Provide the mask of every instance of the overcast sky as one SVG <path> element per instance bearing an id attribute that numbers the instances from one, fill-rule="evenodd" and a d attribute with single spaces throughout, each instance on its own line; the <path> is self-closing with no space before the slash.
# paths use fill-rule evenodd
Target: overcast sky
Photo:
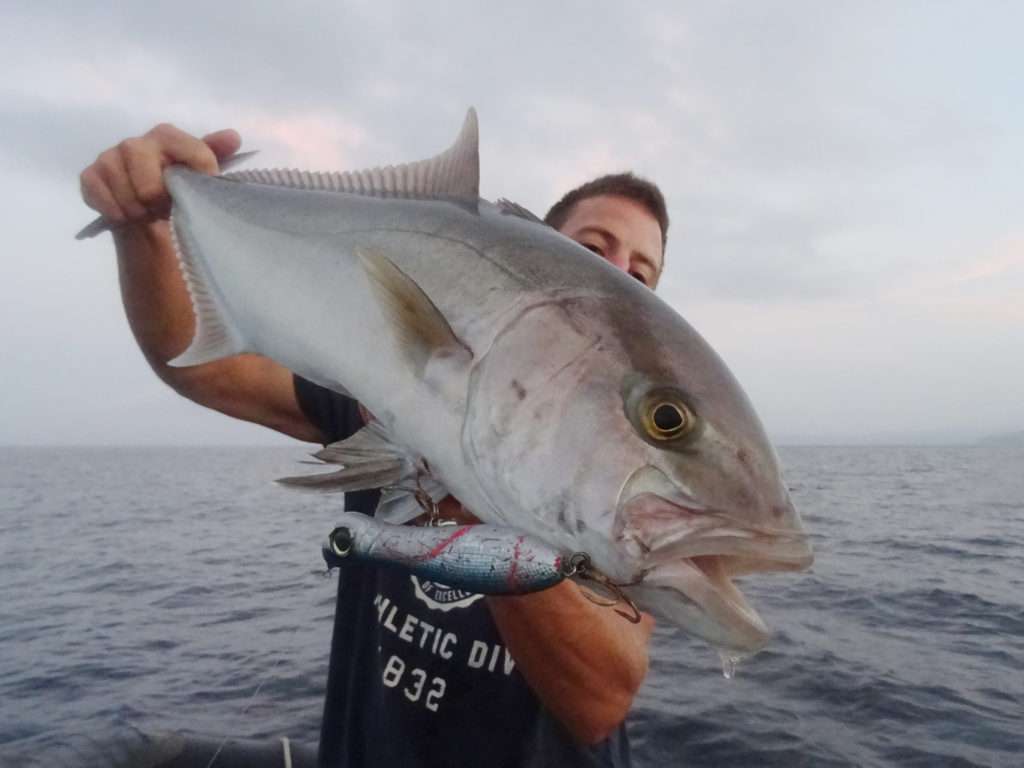
<path id="1" fill-rule="evenodd" d="M 1024 4 L 1012 2 L 546 3 L 327 2 L 218 4 L 180 1 L 165 3 L 4 3 L 0 27 L 0 199 L 5 244 L 0 288 L 0 350 L 3 356 L 0 444 L 263 443 L 287 440 L 193 406 L 160 385 L 135 347 L 121 309 L 110 236 L 78 244 L 72 235 L 92 217 L 79 198 L 77 175 L 102 149 L 165 120 L 197 133 L 235 126 L 263 164 L 342 169 L 421 159 L 448 146 L 470 104 L 480 112 L 483 197 L 509 197 L 540 213 L 565 189 L 602 172 L 631 169 L 657 180 L 668 197 L 672 226 L 661 294 L 718 349 L 745 387 L 771 433 L 781 442 L 965 439 L 1024 427 L 1024 47 Z"/>

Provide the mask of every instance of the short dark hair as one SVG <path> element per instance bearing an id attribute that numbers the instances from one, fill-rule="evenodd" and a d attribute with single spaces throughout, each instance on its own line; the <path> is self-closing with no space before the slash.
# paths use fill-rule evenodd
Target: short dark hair
<path id="1" fill-rule="evenodd" d="M 645 207 L 657 221 L 661 229 L 663 251 L 666 245 L 669 220 L 664 196 L 656 184 L 630 172 L 603 175 L 571 190 L 552 206 L 544 218 L 545 222 L 556 229 L 560 229 L 568 219 L 575 205 L 585 199 L 607 195 L 621 196 L 634 201 Z"/>

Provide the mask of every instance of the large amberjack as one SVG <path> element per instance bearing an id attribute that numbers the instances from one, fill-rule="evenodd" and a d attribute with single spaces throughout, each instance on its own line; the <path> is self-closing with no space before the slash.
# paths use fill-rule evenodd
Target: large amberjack
<path id="1" fill-rule="evenodd" d="M 308 483 L 342 489 L 388 486 L 380 514 L 397 523 L 420 512 L 408 492 L 418 484 L 437 498 L 449 491 L 485 522 L 514 527 L 570 552 L 583 552 L 642 607 L 730 651 L 756 651 L 767 639 L 767 628 L 731 581 L 740 573 L 807 568 L 813 557 L 768 440 L 750 403 L 722 361 L 690 325 L 650 290 L 506 200 L 493 204 L 478 198 L 478 123 L 472 109 L 454 146 L 434 159 L 362 172 L 241 171 L 215 178 L 172 166 L 165 174 L 174 203 L 173 230 L 197 317 L 195 339 L 174 365 L 193 365 L 244 352 L 262 353 L 321 386 L 353 395 L 376 416 L 380 425 L 320 454 L 345 468 Z"/>

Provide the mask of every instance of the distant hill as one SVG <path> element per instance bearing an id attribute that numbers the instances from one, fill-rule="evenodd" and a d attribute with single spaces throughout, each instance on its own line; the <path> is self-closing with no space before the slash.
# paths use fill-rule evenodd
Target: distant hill
<path id="1" fill-rule="evenodd" d="M 979 440 L 979 444 L 988 445 L 1015 446 L 1019 446 L 1024 447 L 1024 430 L 1016 431 L 987 436 Z"/>

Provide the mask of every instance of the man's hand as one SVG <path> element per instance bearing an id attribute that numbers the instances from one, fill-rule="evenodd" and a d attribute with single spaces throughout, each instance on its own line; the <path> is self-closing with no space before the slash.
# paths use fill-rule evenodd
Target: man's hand
<path id="1" fill-rule="evenodd" d="M 177 261 L 167 220 L 171 206 L 161 171 L 170 164 L 182 164 L 202 173 L 217 174 L 220 161 L 236 152 L 242 140 L 234 130 L 222 130 L 199 139 L 168 124 L 161 124 L 139 137 L 126 139 L 103 153 L 80 175 L 82 199 L 113 225 L 113 238 L 117 249 L 122 297 L 129 323 L 142 352 L 157 375 L 180 394 L 200 404 L 235 417 L 272 428 L 302 440 L 322 443 L 320 431 L 306 419 L 295 397 L 292 374 L 282 366 L 258 355 L 240 355 L 186 368 L 169 367 L 166 362 L 185 350 L 194 335 L 193 307 Z"/>
<path id="2" fill-rule="evenodd" d="M 234 154 L 241 144 L 241 138 L 235 130 L 221 130 L 199 139 L 167 123 L 155 127 L 142 136 L 126 139 L 100 154 L 95 162 L 80 173 L 82 200 L 115 226 L 132 225 L 169 217 L 170 201 L 161 172 L 167 165 L 180 163 L 202 173 L 215 174 L 219 172 L 219 161 Z"/>

